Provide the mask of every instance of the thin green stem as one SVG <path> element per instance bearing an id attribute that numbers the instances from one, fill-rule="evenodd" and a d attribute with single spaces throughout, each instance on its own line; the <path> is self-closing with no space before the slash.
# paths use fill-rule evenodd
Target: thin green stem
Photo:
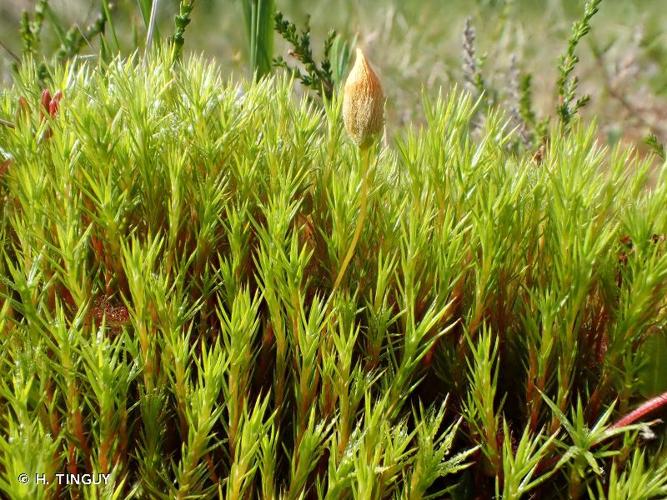
<path id="1" fill-rule="evenodd" d="M 367 210 L 367 198 L 368 196 L 370 147 L 360 147 L 361 161 L 362 183 L 361 189 L 360 211 L 353 237 L 338 274 L 331 295 L 333 296 L 341 282 L 354 253 L 355 248 L 361 234 Z"/>

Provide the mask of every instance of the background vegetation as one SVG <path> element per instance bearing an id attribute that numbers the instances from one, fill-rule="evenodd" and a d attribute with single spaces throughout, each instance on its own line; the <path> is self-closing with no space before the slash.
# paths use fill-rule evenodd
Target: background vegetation
<path id="1" fill-rule="evenodd" d="M 431 93 L 464 81 L 462 65 L 462 39 L 466 18 L 470 17 L 477 34 L 476 44 L 484 78 L 503 106 L 511 107 L 515 75 L 532 74 L 534 106 L 538 116 L 551 115 L 558 102 L 555 88 L 558 60 L 565 49 L 572 24 L 582 14 L 584 1 L 578 0 L 473 0 L 419 1 L 373 0 L 358 2 L 347 0 L 278 0 L 275 6 L 301 29 L 309 13 L 314 50 L 319 58 L 328 31 L 333 28 L 348 42 L 356 41 L 377 64 L 388 94 L 387 109 L 390 138 L 396 126 L 421 120 L 420 92 L 423 87 Z M 665 125 L 667 80 L 665 73 L 667 37 L 663 29 L 667 17 L 662 0 L 606 0 L 596 19 L 593 31 L 582 44 L 578 54 L 581 60 L 576 73 L 581 80 L 582 93 L 591 95 L 592 100 L 582 112 L 600 123 L 600 139 L 611 144 L 623 138 L 634 144 L 641 143 L 652 132 L 664 143 L 667 139 L 667 129 Z M 250 52 L 243 20 L 245 0 L 196 0 L 191 15 L 192 21 L 184 48 L 186 52 L 202 52 L 218 61 L 224 73 L 238 78 L 250 75 Z M 150 1 L 118 0 L 110 2 L 112 19 L 122 52 L 128 54 L 145 43 L 145 23 L 150 11 Z M 65 33 L 72 25 L 84 31 L 95 23 L 103 9 L 97 0 L 49 0 L 50 10 Z M 4 0 L 0 6 L 0 40 L 15 53 L 20 53 L 21 43 L 17 28 L 22 9 L 34 9 L 35 0 Z M 160 0 L 156 26 L 164 37 L 174 33 L 174 16 L 179 12 L 179 1 Z M 54 52 L 61 43 L 47 15 L 44 30 L 45 46 Z M 293 61 L 288 54 L 291 47 L 276 35 L 274 55 Z M 98 41 L 92 37 L 93 49 L 84 46 L 82 53 L 97 54 Z M 7 68 L 12 59 L 0 50 Z"/>

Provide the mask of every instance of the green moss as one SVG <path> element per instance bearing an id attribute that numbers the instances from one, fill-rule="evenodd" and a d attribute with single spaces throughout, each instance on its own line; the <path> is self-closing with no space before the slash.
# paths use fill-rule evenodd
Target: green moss
<path id="1" fill-rule="evenodd" d="M 641 497 L 667 495 L 667 472 L 659 444 L 645 442 L 636 428 L 611 431 L 608 425 L 641 401 L 642 342 L 663 334 L 667 259 L 666 171 L 622 149 L 606 151 L 596 147 L 596 129 L 573 122 L 570 134 L 553 128 L 542 158 L 516 156 L 505 117 L 492 112 L 472 135 L 473 101 L 461 92 L 424 100 L 425 128 L 394 131 L 396 141 L 380 151 L 370 184 L 367 219 L 346 278 L 333 296 L 329 295 L 358 216 L 361 175 L 358 153 L 343 133 L 338 96 L 324 111 L 296 96 L 289 81 L 271 78 L 238 87 L 225 83 L 216 67 L 191 56 L 173 66 L 167 54 L 157 55 L 144 65 L 135 60 L 112 62 L 108 67 L 70 66 L 54 76 L 51 91 L 65 94 L 54 117 L 40 118 L 40 94 L 34 63 L 26 62 L 14 86 L 0 93 L 0 118 L 15 122 L 16 128 L 0 127 L 0 145 L 10 161 L 0 183 L 1 211 L 0 404 L 0 488 L 10 497 L 40 498 L 54 493 L 57 485 L 18 484 L 19 472 L 110 471 L 113 485 L 85 488 L 87 496 L 144 498 L 227 497 L 421 498 L 453 487 L 452 494 L 516 498 L 529 492 L 543 498 L 576 495 L 605 496 L 612 472 L 614 492 L 631 489 Z M 31 110 L 16 117 L 21 95 Z"/>

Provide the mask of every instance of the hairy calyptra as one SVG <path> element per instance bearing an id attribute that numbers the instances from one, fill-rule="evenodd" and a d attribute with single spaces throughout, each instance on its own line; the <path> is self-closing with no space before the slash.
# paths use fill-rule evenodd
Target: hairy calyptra
<path id="1" fill-rule="evenodd" d="M 343 118 L 345 127 L 352 140 L 362 149 L 371 145 L 373 141 L 381 132 L 384 122 L 384 97 L 380 80 L 366 59 L 361 49 L 357 48 L 356 53 L 356 61 L 345 83 L 343 103 Z"/>

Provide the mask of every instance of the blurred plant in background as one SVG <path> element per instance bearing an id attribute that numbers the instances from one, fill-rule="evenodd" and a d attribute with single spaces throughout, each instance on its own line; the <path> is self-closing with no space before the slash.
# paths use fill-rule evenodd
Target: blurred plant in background
<path id="1" fill-rule="evenodd" d="M 249 65 L 258 79 L 271 72 L 273 55 L 273 20 L 275 13 L 274 0 L 241 0 L 248 39 Z"/>
<path id="2" fill-rule="evenodd" d="M 527 0 L 420 2 L 355 2 L 348 0 L 303 2 L 296 0 L 199 0 L 167 1 L 9 0 L 1 5 L 0 40 L 7 49 L 3 51 L 6 68 L 25 52 L 46 56 L 48 61 L 94 56 L 104 60 L 117 53 L 127 54 L 145 47 L 152 9 L 155 4 L 155 41 L 175 43 L 176 50 L 203 52 L 216 57 L 224 69 L 235 74 L 269 74 L 277 67 L 288 69 L 307 89 L 330 96 L 330 89 L 341 83 L 348 66 L 350 48 L 357 44 L 367 49 L 371 58 L 380 61 L 382 76 L 394 91 L 387 105 L 389 132 L 404 122 L 423 122 L 419 104 L 419 90 L 453 85 L 468 78 L 460 62 L 469 56 L 470 44 L 461 44 L 462 33 L 478 32 L 473 41 L 478 91 L 484 90 L 485 102 L 507 108 L 521 131 L 521 144 L 538 148 L 545 133 L 546 120 L 557 115 L 567 122 L 569 112 L 586 103 L 585 114 L 596 117 L 610 146 L 623 139 L 653 151 L 651 136 L 661 145 L 667 138 L 665 93 L 667 78 L 661 70 L 667 63 L 667 40 L 660 28 L 666 16 L 660 0 L 645 0 L 641 5 L 615 0 L 607 0 L 592 19 L 601 2 L 590 2 L 591 8 L 585 16 L 582 2 L 571 0 L 546 0 L 538 4 Z M 570 104 L 570 90 L 577 87 L 581 94 Z M 314 47 L 325 47 L 320 56 Z M 566 55 L 559 69 L 559 56 Z"/>

